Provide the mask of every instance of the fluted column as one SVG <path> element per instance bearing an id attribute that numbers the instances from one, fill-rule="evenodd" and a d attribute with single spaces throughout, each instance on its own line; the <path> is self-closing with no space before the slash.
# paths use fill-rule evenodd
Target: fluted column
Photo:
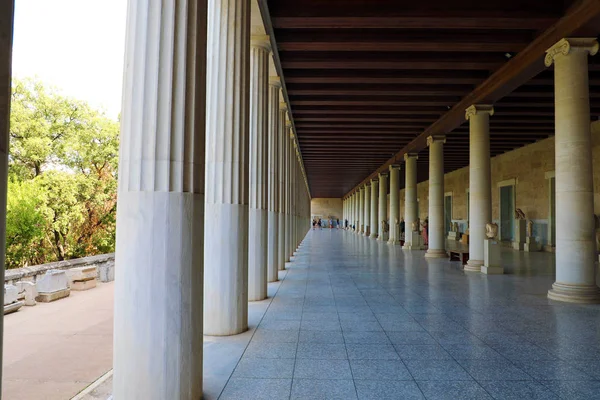
<path id="1" fill-rule="evenodd" d="M 292 239 L 291 235 L 292 223 L 292 172 L 291 174 L 293 163 L 293 131 L 291 122 L 288 122 L 286 126 L 287 151 L 286 176 L 286 222 L 285 235 L 286 239 L 285 243 L 286 253 L 286 262 L 289 261 L 292 254 Z"/>
<path id="2" fill-rule="evenodd" d="M 379 184 L 378 179 L 371 179 L 371 199 L 370 222 L 370 226 L 371 232 L 370 237 L 376 239 L 378 236 L 379 229 L 378 226 L 378 212 L 379 202 L 378 198 L 379 192 Z"/>
<path id="3" fill-rule="evenodd" d="M 159 0 L 130 0 L 128 10 L 120 144 L 115 283 L 113 399 L 118 400 L 200 399 L 202 395 L 203 313 L 203 263 L 205 131 L 206 2 L 192 0 L 179 0 L 166 3 Z M 5 32 L 0 31 L 0 52 L 4 49 Z M 9 87 L 2 81 L 3 93 Z M 0 22 L 1 31 L 7 26 Z M 0 9 L 6 11 L 5 1 Z M 6 16 L 0 11 L 0 20 Z"/>
<path id="4" fill-rule="evenodd" d="M 286 254 L 285 241 L 286 211 L 285 207 L 286 191 L 285 168 L 287 164 L 287 154 L 286 149 L 288 140 L 286 134 L 287 106 L 284 102 L 280 102 L 279 109 L 279 125 L 278 129 L 279 141 L 279 155 L 278 159 L 279 183 L 279 188 L 278 201 L 279 207 L 278 230 L 278 266 L 279 270 L 285 270 Z"/>
<path id="5" fill-rule="evenodd" d="M 250 8 L 248 0 L 208 0 L 207 74 L 206 147 L 207 154 L 206 193 L 205 272 L 205 310 L 204 319 L 205 333 L 209 335 L 232 335 L 248 330 L 248 215 L 249 123 L 249 32 Z"/>
<path id="6" fill-rule="evenodd" d="M 280 156 L 279 151 L 279 95 L 281 88 L 280 77 L 270 77 L 269 84 L 269 111 L 268 139 L 269 155 L 268 159 L 269 171 L 268 190 L 269 196 L 268 201 L 269 205 L 268 214 L 268 259 L 267 263 L 268 267 L 268 282 L 274 282 L 278 280 L 279 261 L 278 254 L 278 230 L 279 208 L 279 167 L 278 160 Z"/>
<path id="7" fill-rule="evenodd" d="M 14 13 L 15 5 L 13 0 L 0 1 L 0 265 L 5 266 L 6 234 L 6 214 L 8 175 L 9 125 L 10 117 L 11 87 L 11 68 L 13 37 Z M 2 339 L 3 327 L 3 318 L 0 318 L 0 360 L 2 359 L 3 337 Z M 0 267 L 0 277 L 4 283 L 5 269 Z M 2 393 L 2 370 L 0 367 L 0 393 Z M 0 299 L 4 299 L 4 292 L 0 292 Z"/>
<path id="8" fill-rule="evenodd" d="M 371 186 L 369 182 L 365 186 L 364 197 L 365 195 L 364 206 L 364 235 L 369 237 L 370 233 L 370 226 L 371 204 Z"/>
<path id="9" fill-rule="evenodd" d="M 379 174 L 379 207 L 378 224 L 380 231 L 378 240 L 383 242 L 384 238 L 383 221 L 387 220 L 387 203 L 388 181 L 388 172 L 384 172 Z"/>
<path id="10" fill-rule="evenodd" d="M 596 55 L 599 45 L 595 38 L 570 38 L 561 40 L 547 51 L 546 66 L 554 63 L 555 85 L 555 144 L 556 212 L 557 227 L 556 234 L 556 280 L 548 294 L 548 299 L 576 303 L 600 303 L 600 291 L 596 283 L 596 261 L 593 172 L 592 143 L 590 121 L 589 82 L 588 73 L 588 54 Z"/>
<path id="11" fill-rule="evenodd" d="M 404 155 L 405 163 L 405 201 L 404 205 L 405 209 L 405 242 L 403 248 L 408 249 L 417 248 L 419 247 L 417 243 L 412 243 L 413 236 L 412 233 L 412 229 L 413 223 L 417 221 L 418 217 L 417 212 L 417 163 L 418 155 L 416 154 L 410 153 Z"/>
<path id="12" fill-rule="evenodd" d="M 397 229 L 397 222 L 399 222 L 399 179 L 400 165 L 389 165 L 390 177 L 389 175 L 390 183 L 390 204 L 389 227 L 389 238 L 388 243 L 393 244 L 397 244 L 399 240 L 399 233 Z"/>
<path id="13" fill-rule="evenodd" d="M 269 36 L 255 36 L 251 38 L 250 63 L 250 100 L 249 104 L 250 128 L 250 150 L 249 154 L 250 166 L 249 170 L 250 180 L 249 221 L 248 246 L 249 250 L 248 269 L 248 293 L 249 301 L 258 301 L 267 298 L 268 231 L 268 142 L 268 83 L 269 57 L 271 50 Z"/>
<path id="14" fill-rule="evenodd" d="M 445 136 L 431 136 L 426 140 L 429 147 L 429 207 L 428 236 L 429 242 L 427 252 L 425 256 L 429 258 L 439 258 L 446 257 L 445 244 L 445 239 L 444 200 L 444 168 L 443 145 L 446 140 Z"/>
<path id="15" fill-rule="evenodd" d="M 466 111 L 466 118 L 470 124 L 469 200 L 469 260 L 463 269 L 468 272 L 480 272 L 483 264 L 484 254 L 485 224 L 492 222 L 491 217 L 491 183 L 489 118 L 494 112 L 492 105 L 472 105 Z"/>
<path id="16" fill-rule="evenodd" d="M 365 218 L 365 188 L 364 186 L 359 189 L 359 211 L 358 216 L 359 224 L 359 228 L 358 232 L 361 234 L 365 233 L 364 232 L 365 226 L 364 216 Z"/>

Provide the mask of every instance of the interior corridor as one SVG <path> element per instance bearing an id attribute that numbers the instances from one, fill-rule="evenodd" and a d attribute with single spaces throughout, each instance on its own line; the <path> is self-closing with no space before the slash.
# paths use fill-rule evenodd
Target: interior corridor
<path id="1" fill-rule="evenodd" d="M 251 329 L 252 338 L 220 395 L 220 399 L 421 399 L 556 399 L 600 399 L 600 306 L 555 303 L 547 299 L 547 290 L 554 281 L 554 255 L 549 253 L 527 253 L 503 250 L 504 275 L 465 274 L 458 263 L 440 259 L 425 260 L 422 251 L 408 251 L 341 230 L 323 229 L 309 232 L 278 288 L 256 329 Z M 211 364 L 207 359 L 206 372 L 210 374 Z"/>

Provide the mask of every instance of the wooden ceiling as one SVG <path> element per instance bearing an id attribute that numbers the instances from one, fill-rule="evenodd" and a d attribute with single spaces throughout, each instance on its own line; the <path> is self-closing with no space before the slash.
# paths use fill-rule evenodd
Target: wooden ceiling
<path id="1" fill-rule="evenodd" d="M 268 0 L 267 4 L 312 197 L 343 197 L 358 184 L 369 179 L 392 163 L 401 161 L 405 152 L 419 152 L 419 180 L 427 180 L 429 159 L 424 140 L 431 134 L 448 134 L 444 152 L 446 173 L 468 165 L 468 126 L 464 120 L 464 110 L 473 103 L 494 103 L 496 113 L 491 119 L 491 151 L 494 156 L 550 136 L 554 131 L 553 72 L 543 66 L 544 51 L 561 38 L 576 34 L 596 37 L 597 16 L 600 12 L 600 0 L 512 0 L 492 1 L 452 0 Z M 590 72 L 593 116 L 600 116 L 600 62 L 590 58 Z"/>

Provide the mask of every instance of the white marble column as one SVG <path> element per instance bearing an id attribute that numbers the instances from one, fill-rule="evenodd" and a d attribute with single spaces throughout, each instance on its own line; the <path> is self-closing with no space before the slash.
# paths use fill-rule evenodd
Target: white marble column
<path id="1" fill-rule="evenodd" d="M 365 186 L 364 197 L 365 195 L 364 206 L 364 236 L 369 236 L 370 235 L 371 201 L 371 186 L 368 182 Z"/>
<path id="2" fill-rule="evenodd" d="M 250 6 L 248 0 L 208 0 L 207 74 L 206 143 L 206 213 L 205 236 L 205 303 L 204 326 L 206 335 L 231 335 L 243 332 L 248 329 L 248 252 L 249 146 L 249 39 Z"/>
<path id="3" fill-rule="evenodd" d="M 470 140 L 469 187 L 469 260 L 464 267 L 465 272 L 480 272 L 484 262 L 484 251 L 485 225 L 492 222 L 491 207 L 491 181 L 489 123 L 489 118 L 494 112 L 492 105 L 472 105 L 466 111 L 466 118 L 470 123 Z"/>
<path id="4" fill-rule="evenodd" d="M 8 169 L 9 123 L 10 117 L 12 52 L 15 0 L 7 0 L 0 3 L 0 211 L 0 254 L 0 265 L 5 266 L 6 218 L 6 209 Z M 2 358 L 2 348 L 3 340 L 2 336 L 3 328 L 3 318 L 0 318 L 0 361 Z M 0 267 L 0 277 L 4 283 L 5 269 Z M 2 370 L 0 367 L 0 393 L 2 393 Z M 4 292 L 0 292 L 0 299 L 4 300 Z"/>
<path id="5" fill-rule="evenodd" d="M 206 2 L 192 0 L 179 0 L 166 3 L 159 0 L 130 0 L 128 10 L 120 144 L 114 305 L 113 399 L 118 400 L 198 399 L 202 397 L 203 310 L 203 267 L 205 124 Z M 6 32 L 0 32 L 0 58 L 5 48 Z M 3 95 L 9 87 L 2 81 Z M 6 11 L 6 3 L 2 3 L 0 11 Z M 7 26 L 0 23 L 0 31 Z M 6 110 L 4 101 L 0 110 Z"/>
<path id="6" fill-rule="evenodd" d="M 399 241 L 399 233 L 396 225 L 399 223 L 399 181 L 400 165 L 389 165 L 390 195 L 389 230 L 389 238 L 388 243 L 393 244 L 397 244 Z"/>
<path id="7" fill-rule="evenodd" d="M 371 194 L 370 225 L 371 230 L 370 237 L 374 239 L 378 238 L 379 227 L 378 221 L 378 213 L 379 201 L 378 197 L 379 193 L 379 183 L 378 179 L 371 179 Z"/>
<path id="8" fill-rule="evenodd" d="M 359 235 L 364 233 L 364 214 L 365 198 L 364 194 L 365 190 L 364 186 L 359 189 L 359 193 L 358 204 L 359 204 L 358 211 L 358 221 L 359 221 L 358 225 L 359 225 L 358 231 Z"/>
<path id="9" fill-rule="evenodd" d="M 385 240 L 384 236 L 383 225 L 383 221 L 387 220 L 387 202 L 388 180 L 388 172 L 379 173 L 379 191 L 378 224 L 380 231 L 378 238 L 379 242 Z"/>
<path id="10" fill-rule="evenodd" d="M 286 250 L 286 261 L 290 261 L 290 258 L 293 252 L 292 245 L 292 190 L 293 184 L 292 177 L 292 173 L 294 154 L 293 140 L 294 136 L 291 122 L 288 122 L 286 131 L 287 135 L 287 147 L 288 159 L 286 171 L 287 171 L 287 196 L 286 233 L 286 240 L 285 244 Z"/>
<path id="11" fill-rule="evenodd" d="M 287 107 L 284 102 L 280 102 L 279 107 L 279 125 L 278 129 L 279 141 L 278 173 L 279 181 L 279 188 L 278 201 L 279 207 L 278 230 L 278 266 L 279 270 L 285 270 L 286 253 L 285 248 L 285 225 L 286 220 L 285 211 L 285 167 L 287 159 L 286 146 L 287 142 L 286 135 Z"/>
<path id="12" fill-rule="evenodd" d="M 416 154 L 410 153 L 404 155 L 405 163 L 405 201 L 404 205 L 405 209 L 405 242 L 403 248 L 408 249 L 420 249 L 419 243 L 412 243 L 413 236 L 412 233 L 413 232 L 412 227 L 418 218 L 417 211 L 417 163 L 418 155 Z"/>
<path id="13" fill-rule="evenodd" d="M 268 117 L 268 83 L 269 57 L 271 50 L 269 36 L 253 36 L 251 40 L 250 59 L 250 94 L 249 111 L 250 121 L 249 154 L 250 166 L 249 170 L 250 180 L 248 247 L 249 251 L 248 268 L 248 293 L 249 301 L 259 301 L 267 298 L 268 231 Z"/>
<path id="14" fill-rule="evenodd" d="M 444 165 L 443 146 L 446 140 L 445 136 L 436 136 L 428 136 L 427 143 L 429 147 L 429 199 L 428 234 L 429 243 L 425 257 L 432 258 L 442 258 L 447 256 L 445 248 L 445 230 L 444 207 Z"/>
<path id="15" fill-rule="evenodd" d="M 591 134 L 588 67 L 588 55 L 597 53 L 599 45 L 595 38 L 568 38 L 560 41 L 547 51 L 546 66 L 554 64 L 555 84 L 555 157 L 556 201 L 556 280 L 548 294 L 548 299 L 574 303 L 600 303 L 600 290 L 596 283 L 596 261 L 592 144 Z"/>
<path id="16" fill-rule="evenodd" d="M 270 77 L 269 84 L 269 111 L 268 139 L 269 155 L 268 159 L 269 171 L 268 190 L 269 196 L 268 201 L 269 205 L 268 218 L 268 259 L 267 263 L 268 267 L 268 282 L 274 282 L 278 280 L 279 261 L 278 252 L 279 188 L 279 169 L 278 158 L 280 157 L 279 150 L 279 95 L 281 88 L 280 77 Z"/>

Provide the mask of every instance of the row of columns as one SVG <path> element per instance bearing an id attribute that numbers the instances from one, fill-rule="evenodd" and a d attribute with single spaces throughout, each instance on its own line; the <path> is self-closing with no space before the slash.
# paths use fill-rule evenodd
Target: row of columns
<path id="1" fill-rule="evenodd" d="M 556 280 L 548 294 L 549 299 L 579 303 L 600 303 L 600 290 L 596 283 L 596 255 L 594 209 L 594 198 L 588 67 L 588 55 L 597 53 L 599 45 L 595 38 L 570 38 L 561 40 L 547 51 L 545 62 L 548 67 L 554 64 L 555 82 L 555 157 L 557 231 L 556 236 Z M 502 270 L 484 268 L 484 241 L 487 222 L 492 224 L 491 185 L 490 133 L 489 121 L 494 112 L 493 105 L 475 104 L 466 109 L 466 118 L 469 123 L 470 154 L 469 159 L 469 259 L 463 270 L 467 272 L 480 272 L 491 273 Z M 425 257 L 445 257 L 443 146 L 445 136 L 430 136 L 427 141 L 429 149 L 429 247 Z M 416 218 L 416 154 L 405 154 L 405 220 L 407 232 L 404 247 L 408 249 L 415 248 L 409 233 Z M 398 165 L 390 165 L 390 182 L 389 243 L 397 244 L 398 234 L 396 224 L 399 215 L 398 198 Z M 361 218 L 363 207 L 360 201 L 364 186 L 357 189 L 345 199 L 350 218 Z M 379 188 L 378 223 L 388 219 L 385 211 L 387 191 L 379 173 Z M 372 207 L 370 212 L 375 213 L 377 209 Z"/>
<path id="2" fill-rule="evenodd" d="M 248 1 L 192 0 L 130 0 L 128 14 L 119 176 L 116 257 L 114 337 L 114 399 L 194 399 L 202 397 L 202 361 L 203 335 L 234 335 L 248 330 L 248 302 L 267 298 L 267 282 L 275 281 L 310 227 L 310 197 L 285 103 L 280 103 L 281 81 L 269 77 L 271 50 L 269 37 L 249 37 L 250 5 Z"/>

